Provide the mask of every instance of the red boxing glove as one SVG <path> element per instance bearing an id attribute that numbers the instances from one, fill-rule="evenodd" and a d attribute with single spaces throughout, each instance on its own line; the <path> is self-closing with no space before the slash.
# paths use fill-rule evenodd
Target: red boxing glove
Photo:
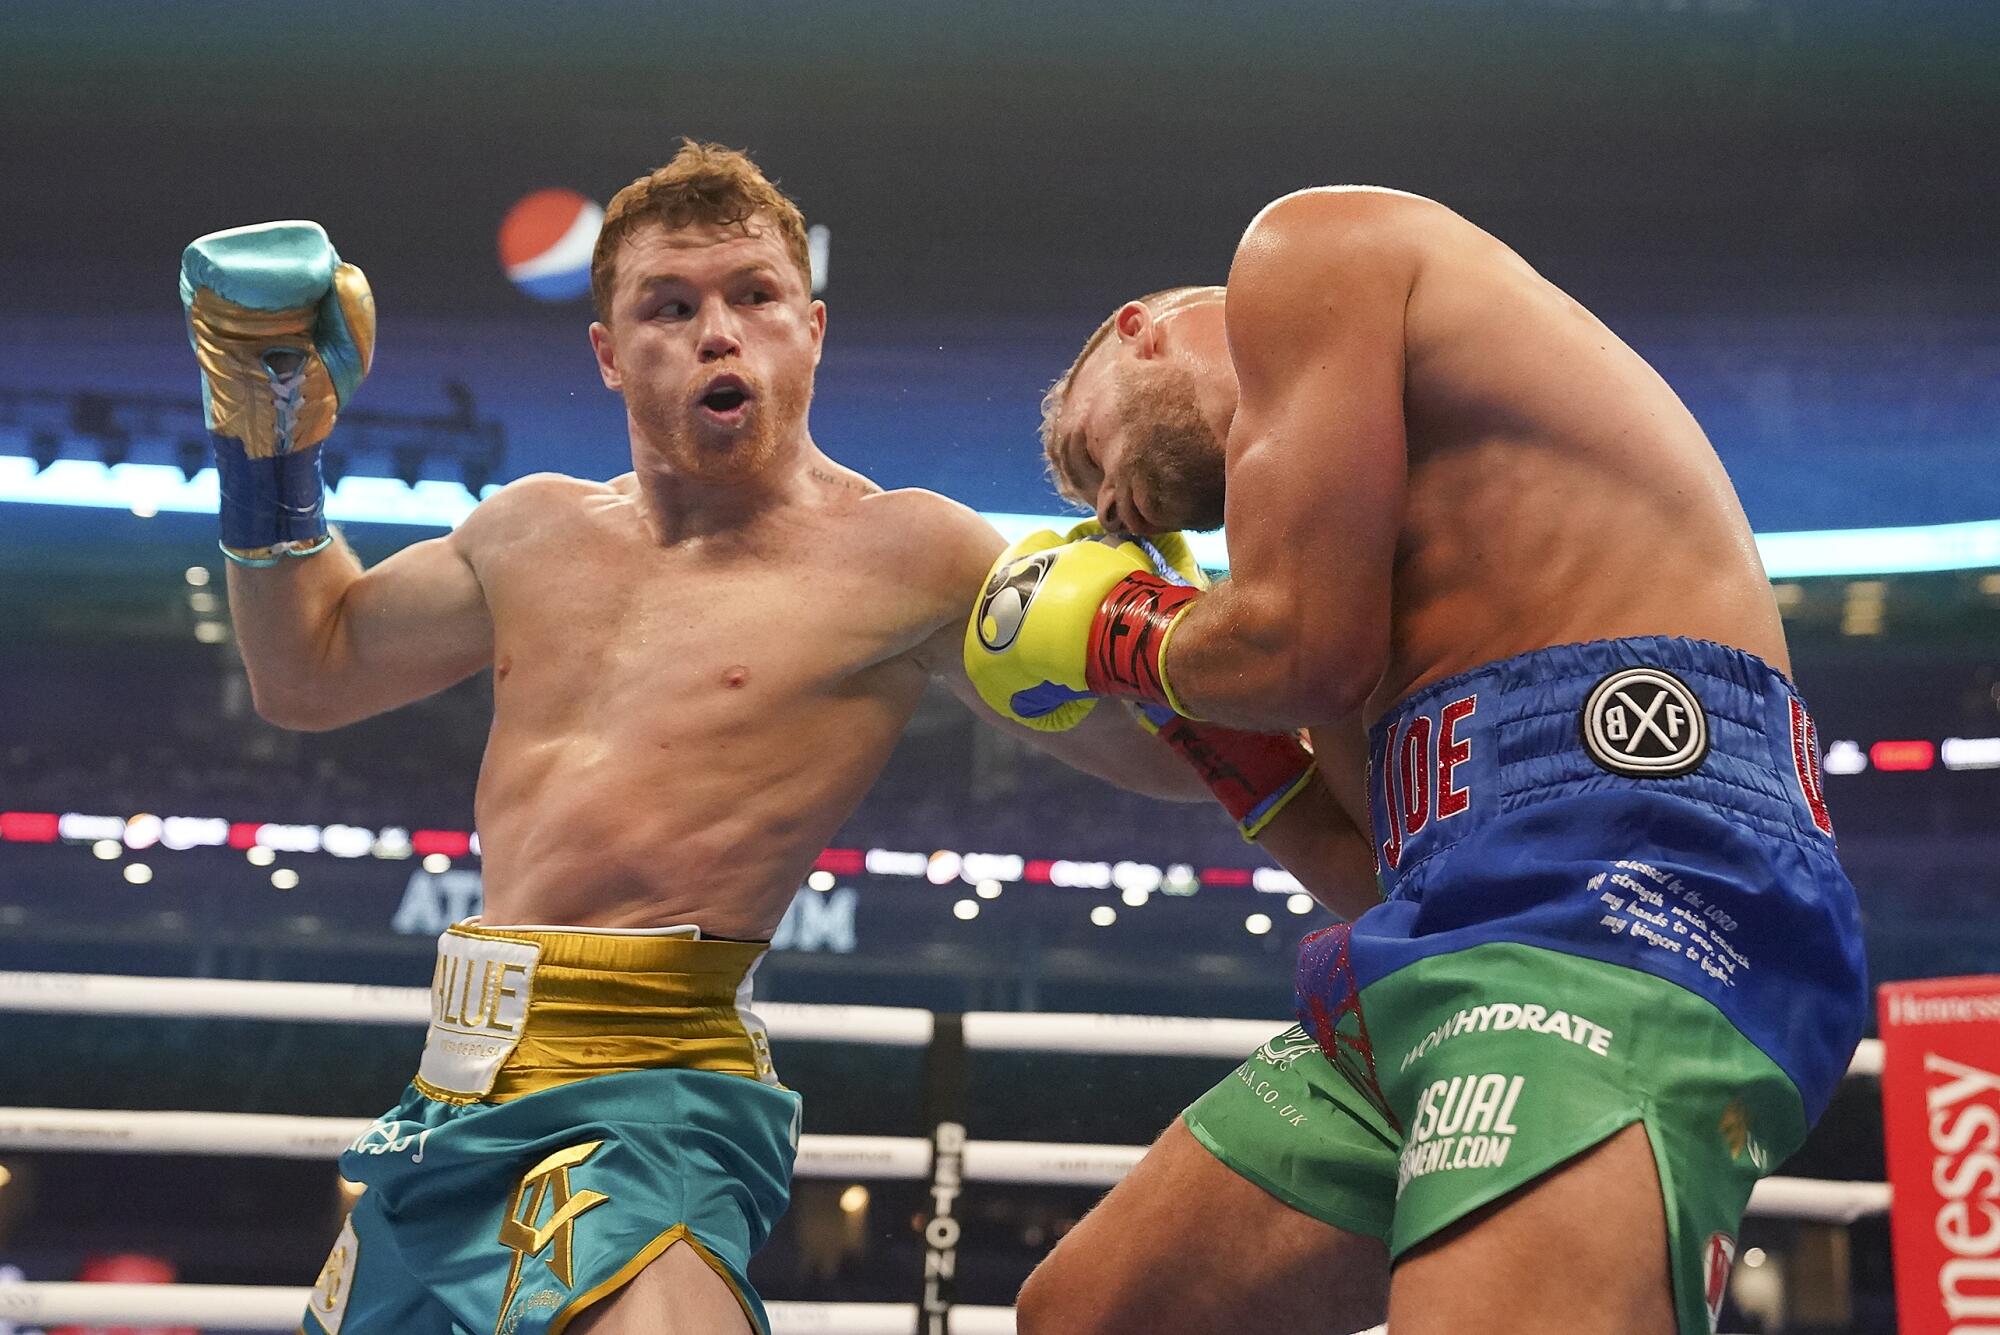
<path id="1" fill-rule="evenodd" d="M 1187 714 L 1167 683 L 1163 663 L 1169 633 L 1201 590 L 1141 571 L 1121 579 L 1106 595 L 1092 623 L 1086 647 L 1086 685 L 1096 695 L 1126 697 L 1162 705 L 1181 715 Z"/>
<path id="2" fill-rule="evenodd" d="M 1154 706 L 1134 705 L 1139 720 L 1187 762 L 1197 772 L 1238 825 L 1246 841 L 1254 841 L 1274 817 L 1309 781 L 1316 761 L 1296 735 L 1249 732 L 1184 718 Z"/>

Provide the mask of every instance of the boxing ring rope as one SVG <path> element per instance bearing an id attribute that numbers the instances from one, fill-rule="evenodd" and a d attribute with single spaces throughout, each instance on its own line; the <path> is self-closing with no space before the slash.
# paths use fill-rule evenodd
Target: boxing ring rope
<path id="1" fill-rule="evenodd" d="M 430 1019 L 430 990 L 418 987 L 0 971 L 0 1011 L 275 1021 L 423 1025 Z M 1244 1057 L 1284 1025 L 1284 1021 L 1135 1015 L 971 1012 L 962 1016 L 966 1046 L 972 1050 L 1061 1052 L 1130 1056 Z M 861 1043 L 905 1047 L 925 1047 L 933 1040 L 933 1013 L 915 1008 L 758 1002 L 755 1009 L 774 1039 L 795 1042 Z M 1880 1040 L 1863 1040 L 1850 1066 L 1849 1077 L 1879 1076 L 1883 1065 Z"/>
<path id="2" fill-rule="evenodd" d="M 0 1012 L 418 1025 L 429 1021 L 431 993 L 425 988 L 0 971 Z M 80 1110 L 0 1107 L 0 1149 L 332 1159 L 369 1128 L 371 1119 L 201 1112 Z M 282 1287 L 23 1282 L 0 1285 L 0 1321 L 51 1324 L 189 1324 L 220 1330 L 293 1329 L 309 1291 Z M 976 1012 L 960 1016 L 965 1049 L 1241 1059 L 1282 1026 L 1282 1021 L 1092 1014 Z M 963 1151 L 965 1181 L 1106 1188 L 1121 1179 L 1146 1151 L 1144 1146 L 970 1140 Z M 771 1003 L 756 1008 L 775 1040 L 925 1047 L 935 1036 L 934 1014 L 911 1008 Z M 801 1139 L 796 1176 L 817 1179 L 922 1180 L 931 1173 L 931 1142 L 919 1137 L 806 1134 Z M 1773 1177 L 1756 1185 L 1749 1214 L 1843 1224 L 1890 1209 L 1889 1184 Z M 767 1305 L 779 1335 L 904 1335 L 915 1326 L 916 1308 L 908 1304 L 771 1302 Z M 958 1335 L 1012 1335 L 1012 1309 L 954 1304 L 950 1317 Z M 1883 1066 L 1880 1042 L 1866 1041 L 1850 1066 L 1849 1076 L 1878 1076 Z"/>
<path id="3" fill-rule="evenodd" d="M 0 1107 L 0 1149 L 52 1152 L 135 1153 L 331 1160 L 372 1125 L 366 1118 L 160 1111 L 113 1111 Z M 962 1175 L 968 1181 L 1048 1186 L 1109 1187 L 1124 1177 L 1145 1153 L 1145 1146 L 1050 1142 L 974 1141 L 966 1143 Z M 930 1141 L 921 1137 L 808 1134 L 802 1135 L 794 1175 L 812 1179 L 921 1180 L 930 1174 Z M 1889 1209 L 1888 1184 L 1772 1177 L 1758 1183 L 1747 1208 L 1750 1214 L 1845 1224 Z"/>
<path id="4" fill-rule="evenodd" d="M 0 1283 L 0 1322 L 22 1325 L 150 1326 L 187 1325 L 213 1330 L 295 1331 L 311 1293 L 306 1287 L 60 1282 Z M 871 1303 L 793 1303 L 766 1302 L 775 1335 L 907 1335 L 915 1329 L 917 1312 L 913 1304 Z M 1015 1335 L 1012 1308 L 957 1304 L 950 1313 L 954 1335 Z"/>

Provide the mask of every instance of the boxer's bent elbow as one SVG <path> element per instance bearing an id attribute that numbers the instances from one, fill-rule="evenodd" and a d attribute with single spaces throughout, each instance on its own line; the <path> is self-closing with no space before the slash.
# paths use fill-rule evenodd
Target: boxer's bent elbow
<path id="1" fill-rule="evenodd" d="M 1363 708 L 1380 678 L 1385 664 L 1371 657 L 1335 657 L 1315 652 L 1292 668 L 1283 691 L 1287 713 L 1306 726 L 1318 725 L 1354 714 Z"/>
<path id="2" fill-rule="evenodd" d="M 259 699 L 253 694 L 253 705 L 257 714 L 266 722 L 289 731 L 302 732 L 324 732 L 339 727 L 343 721 L 315 710 L 309 706 L 292 700 Z"/>
<path id="3" fill-rule="evenodd" d="M 354 719 L 331 707 L 328 696 L 308 683 L 302 687 L 298 681 L 274 682 L 270 675 L 252 670 L 248 674 L 253 709 L 264 721 L 286 730 L 304 732 L 322 732 L 337 728 Z"/>

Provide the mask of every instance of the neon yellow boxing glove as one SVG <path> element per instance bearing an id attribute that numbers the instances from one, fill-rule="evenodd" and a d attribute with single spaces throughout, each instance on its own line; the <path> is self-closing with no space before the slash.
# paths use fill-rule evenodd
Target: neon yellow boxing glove
<path id="1" fill-rule="evenodd" d="M 1156 574 L 1142 549 L 1132 541 L 1115 541 L 1100 532 L 1067 539 L 1042 529 L 1014 543 L 996 560 L 967 625 L 964 657 L 968 675 L 983 700 L 1000 715 L 1040 731 L 1066 731 L 1083 721 L 1105 690 L 1093 681 L 1091 658 L 1097 625 L 1107 596 L 1130 580 L 1142 579 L 1178 590 Z"/>
<path id="2" fill-rule="evenodd" d="M 1074 728 L 1106 693 L 1128 696 L 1139 720 L 1194 769 L 1237 823 L 1245 839 L 1254 839 L 1310 780 L 1314 758 L 1295 735 L 1248 732 L 1189 719 L 1174 707 L 1160 666 L 1167 629 L 1209 583 L 1180 532 L 1142 538 L 1108 536 L 1095 521 L 1086 521 L 1063 538 L 1044 530 L 1015 543 L 995 564 L 966 632 L 966 669 L 984 701 L 1004 716 L 1045 731 Z M 1147 679 L 1158 682 L 1158 692 L 1132 687 Z M 1122 663 L 1130 676 L 1115 676 Z"/>

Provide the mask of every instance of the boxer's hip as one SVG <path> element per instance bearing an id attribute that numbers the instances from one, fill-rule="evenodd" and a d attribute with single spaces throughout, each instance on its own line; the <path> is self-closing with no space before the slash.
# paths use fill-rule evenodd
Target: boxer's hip
<path id="1" fill-rule="evenodd" d="M 490 927 L 466 921 L 442 934 L 431 991 L 432 1018 L 414 1086 L 427 1096 L 446 1103 L 501 1102 L 591 1076 L 665 1068 L 733 1074 L 776 1086 L 767 1032 L 751 1008 L 752 979 L 765 944 L 699 938 L 692 928 L 620 931 L 534 927 Z"/>
<path id="2" fill-rule="evenodd" d="M 418 1073 L 398 1105 L 374 1121 L 340 1159 L 343 1176 L 368 1188 L 357 1214 L 370 1305 L 434 1301 L 468 1329 L 550 1330 L 614 1290 L 669 1246 L 684 1238 L 726 1279 L 757 1329 L 768 1329 L 746 1267 L 787 1205 L 799 1131 L 800 1100 L 774 1077 L 765 1028 L 750 1009 L 751 980 L 763 944 L 699 939 L 691 929 L 629 932 L 461 923 L 442 935 L 432 990 L 432 1021 Z"/>
<path id="3" fill-rule="evenodd" d="M 1499 941 L 1534 946 L 1636 970 L 1703 997 L 1794 1080 L 1808 1117 L 1815 1117 L 1843 1074 L 1866 1015 L 1865 977 L 1855 896 L 1835 854 L 1811 718 L 1787 678 L 1747 652 L 1708 642 L 1653 636 L 1559 646 L 1487 665 L 1412 694 L 1374 726 L 1370 766 L 1372 839 L 1388 901 L 1344 929 L 1340 950 L 1307 950 L 1301 960 L 1301 1020 L 1425 960 Z"/>

